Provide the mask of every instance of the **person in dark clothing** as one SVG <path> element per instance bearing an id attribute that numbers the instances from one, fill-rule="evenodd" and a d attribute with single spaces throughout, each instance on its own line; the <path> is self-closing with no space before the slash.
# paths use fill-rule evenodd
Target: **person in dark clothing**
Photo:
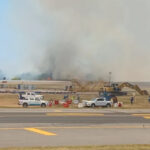
<path id="1" fill-rule="evenodd" d="M 148 102 L 150 103 L 150 96 L 149 94 Z"/>
<path id="2" fill-rule="evenodd" d="M 134 97 L 132 96 L 130 100 L 130 103 L 133 104 L 134 102 Z"/>
<path id="3" fill-rule="evenodd" d="M 76 95 L 76 100 L 78 100 L 78 102 L 82 102 L 80 100 L 80 95 Z"/>
<path id="4" fill-rule="evenodd" d="M 80 96 L 78 95 L 77 95 L 77 100 L 81 101 L 80 100 Z"/>

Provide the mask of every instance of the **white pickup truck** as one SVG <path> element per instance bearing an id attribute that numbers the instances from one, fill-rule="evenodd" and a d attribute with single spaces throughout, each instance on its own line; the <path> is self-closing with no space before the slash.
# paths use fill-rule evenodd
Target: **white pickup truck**
<path id="1" fill-rule="evenodd" d="M 27 92 L 24 94 L 20 94 L 19 99 L 23 99 L 34 98 L 39 98 L 44 99 L 43 95 L 40 95 L 34 92 Z"/>
<path id="2" fill-rule="evenodd" d="M 101 97 L 99 98 L 95 98 L 89 101 L 87 100 L 88 101 L 84 101 L 86 107 L 93 107 L 93 108 L 97 106 L 106 107 L 111 107 L 113 103 L 110 101 L 106 100 L 106 98 L 105 97 Z"/>
<path id="3" fill-rule="evenodd" d="M 44 107 L 48 106 L 49 102 L 42 99 L 38 97 L 29 97 L 25 99 L 19 99 L 19 103 L 17 104 L 24 106 L 22 107 L 27 108 L 29 106 L 40 106 L 44 108 Z"/>

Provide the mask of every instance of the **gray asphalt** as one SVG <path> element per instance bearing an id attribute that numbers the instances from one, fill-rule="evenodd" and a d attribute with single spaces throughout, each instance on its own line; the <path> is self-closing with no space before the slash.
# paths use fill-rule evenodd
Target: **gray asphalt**
<path id="1" fill-rule="evenodd" d="M 58 135 L 54 136 L 46 136 L 34 133 L 35 132 L 30 132 L 23 130 L 16 130 L 0 131 L 0 138 L 1 136 L 0 143 L 0 147 L 13 147 L 42 146 L 66 146 L 94 145 L 106 145 L 127 144 L 149 144 L 150 142 L 150 129 L 93 129 L 88 129 L 81 128 L 77 129 L 45 129 L 46 131 L 55 133 Z"/>
<path id="2" fill-rule="evenodd" d="M 46 110 L 36 109 L 14 109 L 7 111 L 1 111 L 5 109 L 0 109 L 0 147 L 10 147 L 43 146 L 63 146 L 86 145 L 102 145 L 125 144 L 150 144 L 150 119 L 145 119 L 144 116 L 150 111 L 134 111 L 134 113 L 144 113 L 138 116 L 133 116 L 131 112 L 125 111 L 105 110 L 91 110 L 93 109 L 81 110 Z M 27 130 L 26 128 L 38 129 L 44 131 L 56 134 L 55 136 L 48 136 Z M 58 116 L 63 113 L 64 115 Z M 76 115 L 73 114 L 76 113 Z"/>
<path id="3" fill-rule="evenodd" d="M 52 115 L 50 116 L 45 115 L 48 113 L 34 113 L 29 112 L 29 113 L 24 112 L 18 113 L 14 113 L 10 112 L 12 113 L 0 113 L 0 123 L 54 123 L 77 124 L 101 124 L 124 123 L 150 123 L 150 119 L 144 119 L 143 117 L 135 116 L 130 115 L 132 114 L 124 113 L 108 113 L 103 115 L 105 116 L 98 116 L 96 115 L 100 113 L 95 113 L 91 116 L 82 116 L 82 114 L 81 112 L 79 116 L 65 116 L 67 115 L 61 116 L 52 116 L 54 115 L 58 114 L 58 115 L 62 113 L 54 113 L 52 112 L 48 114 Z M 87 113 L 87 115 L 89 114 L 93 114 L 91 113 Z"/>
<path id="4" fill-rule="evenodd" d="M 34 107 L 25 108 L 19 107 L 21 108 L 0 108 L 0 113 L 7 112 L 5 113 L 9 112 L 11 113 L 15 112 L 19 113 L 24 112 L 22 113 L 28 112 L 26 113 L 32 112 L 30 113 L 36 112 L 34 113 L 55 112 L 57 111 L 62 112 L 89 112 L 93 113 L 91 112 L 104 113 L 150 113 L 150 109 L 122 109 L 108 108 L 110 109 L 106 108 L 93 108 L 95 109 L 90 108 L 78 109 L 74 109 L 66 108 L 68 109 L 58 108 L 59 109 L 55 108 L 32 108 Z"/>

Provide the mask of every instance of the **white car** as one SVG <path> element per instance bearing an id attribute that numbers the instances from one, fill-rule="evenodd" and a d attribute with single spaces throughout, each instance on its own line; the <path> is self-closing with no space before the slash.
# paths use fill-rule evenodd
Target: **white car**
<path id="1" fill-rule="evenodd" d="M 89 101 L 84 101 L 85 106 L 88 107 L 94 107 L 98 106 L 105 107 L 110 107 L 114 104 L 110 101 L 106 100 L 106 98 L 105 97 L 101 97 L 99 98 L 95 98 Z"/>
<path id="2" fill-rule="evenodd" d="M 29 97 L 26 99 L 19 99 L 19 103 L 17 104 L 24 106 L 22 107 L 27 108 L 29 106 L 40 106 L 44 108 L 45 107 L 49 105 L 49 102 L 42 99 L 38 97 Z"/>

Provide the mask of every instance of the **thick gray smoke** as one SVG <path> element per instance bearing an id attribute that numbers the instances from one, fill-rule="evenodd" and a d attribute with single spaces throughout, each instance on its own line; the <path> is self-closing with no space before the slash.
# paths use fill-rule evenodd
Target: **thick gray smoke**
<path id="1" fill-rule="evenodd" d="M 46 74 L 54 79 L 67 79 L 76 78 L 92 80 L 104 79 L 108 80 L 108 72 L 113 72 L 113 80 L 144 80 L 149 78 L 150 73 L 144 74 L 144 73 L 149 67 L 144 65 L 149 59 L 149 42 L 150 20 L 149 16 L 150 12 L 150 1 L 146 0 L 90 0 L 28 0 L 24 1 L 18 0 L 14 0 L 14 4 L 12 18 L 14 24 L 23 35 L 24 36 L 26 45 L 28 45 L 26 50 L 30 57 L 29 61 L 34 64 L 32 70 L 40 74 Z"/>

